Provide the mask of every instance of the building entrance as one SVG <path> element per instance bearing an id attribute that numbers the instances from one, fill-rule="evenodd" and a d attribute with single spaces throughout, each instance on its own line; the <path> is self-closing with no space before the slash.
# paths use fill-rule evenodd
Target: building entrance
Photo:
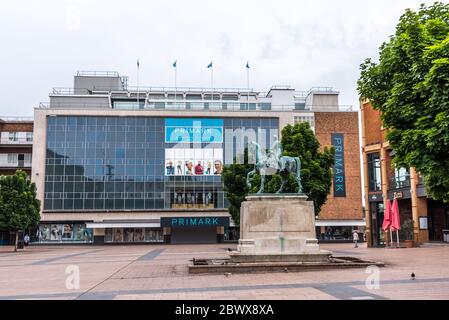
<path id="1" fill-rule="evenodd" d="M 440 201 L 436 201 L 429 199 L 428 202 L 429 231 L 429 240 L 434 241 L 443 241 L 443 230 L 449 230 L 449 207 Z"/>
<path id="2" fill-rule="evenodd" d="M 383 202 L 370 202 L 370 206 L 371 226 L 372 246 L 385 246 L 386 241 L 382 227 L 383 222 L 384 218 L 384 207 Z"/>

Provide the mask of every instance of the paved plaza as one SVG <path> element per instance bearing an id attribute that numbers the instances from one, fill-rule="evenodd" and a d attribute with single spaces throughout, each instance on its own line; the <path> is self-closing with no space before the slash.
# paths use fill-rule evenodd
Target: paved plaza
<path id="1" fill-rule="evenodd" d="M 289 299 L 340 299 L 357 300 L 380 299 L 449 299 L 449 246 L 441 245 L 429 245 L 420 248 L 404 249 L 355 248 L 350 244 L 322 244 L 321 248 L 333 251 L 335 256 L 348 256 L 385 262 L 387 267 L 379 269 L 379 285 L 376 289 L 376 270 L 354 269 L 284 273 L 213 275 L 188 275 L 187 264 L 193 258 L 226 257 L 228 248 L 235 248 L 234 244 L 215 244 L 213 245 L 146 245 L 124 246 L 33 246 L 17 253 L 12 252 L 10 247 L 0 247 L 0 299 L 207 299 L 272 299 L 276 300 Z M 79 288 L 76 288 L 76 275 L 79 270 Z M 416 274 L 416 279 L 412 281 L 410 276 L 412 272 Z"/>

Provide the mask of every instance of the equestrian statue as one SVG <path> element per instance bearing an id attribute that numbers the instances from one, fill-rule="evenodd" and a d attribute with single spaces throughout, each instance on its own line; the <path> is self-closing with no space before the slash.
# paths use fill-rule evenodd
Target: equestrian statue
<path id="1" fill-rule="evenodd" d="M 246 182 L 248 187 L 251 188 L 251 177 L 257 173 L 261 176 L 261 186 L 257 193 L 258 194 L 264 193 L 265 175 L 272 175 L 276 173 L 290 173 L 294 174 L 296 182 L 298 186 L 298 190 L 297 194 L 303 194 L 303 191 L 301 181 L 301 160 L 297 157 L 282 156 L 283 151 L 281 143 L 279 141 L 275 141 L 269 153 L 262 152 L 260 145 L 252 140 L 251 145 L 255 150 L 255 165 L 253 170 L 248 173 Z M 281 175 L 282 183 L 276 194 L 280 194 L 281 193 L 288 178 L 288 175 Z"/>

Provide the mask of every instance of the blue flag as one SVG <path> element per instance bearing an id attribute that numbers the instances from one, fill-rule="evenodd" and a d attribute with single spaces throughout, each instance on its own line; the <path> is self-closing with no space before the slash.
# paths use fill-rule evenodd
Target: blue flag
<path id="1" fill-rule="evenodd" d="M 212 60 L 209 65 L 208 64 L 207 68 L 211 68 L 213 65 Z"/>
<path id="2" fill-rule="evenodd" d="M 249 63 L 250 62 L 247 62 L 246 67 L 247 68 L 249 69 L 250 68 Z"/>
<path id="3" fill-rule="evenodd" d="M 173 62 L 173 67 L 176 68 L 177 66 L 177 60 L 175 60 L 174 64 Z"/>

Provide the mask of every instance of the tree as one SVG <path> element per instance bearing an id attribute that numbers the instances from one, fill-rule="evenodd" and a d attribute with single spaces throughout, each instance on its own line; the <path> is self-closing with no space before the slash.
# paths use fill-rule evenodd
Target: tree
<path id="1" fill-rule="evenodd" d="M 0 176 L 0 229 L 14 231 L 16 232 L 15 251 L 17 251 L 18 237 L 18 232 L 21 231 L 29 230 L 38 224 L 40 220 L 40 202 L 36 198 L 36 185 L 30 181 L 24 171 L 17 170 L 15 175 L 5 176 Z"/>
<path id="2" fill-rule="evenodd" d="M 303 188 L 303 192 L 308 196 L 308 200 L 314 201 L 315 214 L 319 215 L 323 204 L 327 201 L 327 197 L 330 192 L 332 184 L 332 167 L 335 162 L 335 151 L 333 147 L 330 148 L 326 147 L 320 152 L 320 144 L 310 127 L 309 123 L 306 122 L 293 125 L 288 125 L 283 128 L 281 141 L 284 151 L 283 155 L 295 157 L 299 157 L 301 161 L 301 176 Z M 289 182 L 286 186 L 285 192 L 297 192 L 297 187 L 292 176 L 290 177 Z M 273 179 L 272 183 L 275 191 L 279 186 L 280 179 Z"/>
<path id="3" fill-rule="evenodd" d="M 245 199 L 250 190 L 247 186 L 246 181 L 247 174 L 252 170 L 253 166 L 254 165 L 248 164 L 248 150 L 247 147 L 244 151 L 244 164 L 238 164 L 235 160 L 233 164 L 224 167 L 223 171 L 222 176 L 223 181 L 227 199 L 229 203 L 229 212 L 237 227 L 240 225 L 240 208 L 241 204 Z"/>
<path id="4" fill-rule="evenodd" d="M 308 196 L 308 200 L 314 201 L 315 214 L 318 215 L 322 206 L 326 201 L 331 188 L 332 174 L 331 168 L 334 164 L 334 149 L 325 147 L 323 151 L 320 151 L 320 144 L 315 136 L 308 123 L 300 123 L 293 126 L 289 125 L 283 128 L 281 142 L 285 156 L 299 157 L 301 161 L 301 173 L 303 192 Z M 256 193 L 260 184 L 260 176 L 256 174 L 252 180 L 252 191 L 246 185 L 246 179 L 248 172 L 252 170 L 254 166 L 247 163 L 247 150 L 245 150 L 245 164 L 235 164 L 225 167 L 223 175 L 223 180 L 228 201 L 230 202 L 229 211 L 237 225 L 239 225 L 240 211 L 240 207 L 246 196 L 249 192 Z M 279 173 L 271 176 L 266 176 L 266 192 L 270 193 L 274 193 L 279 189 L 281 182 L 281 177 Z M 289 179 L 284 188 L 284 193 L 297 193 L 297 185 L 292 174 Z"/>
<path id="5" fill-rule="evenodd" d="M 358 90 L 362 99 L 370 100 L 374 108 L 381 111 L 383 126 L 388 130 L 387 139 L 395 153 L 394 164 L 399 167 L 415 167 L 424 179 L 429 194 L 435 199 L 449 201 L 449 51 L 449 5 L 437 2 L 430 6 L 421 5 L 420 9 L 416 12 L 409 9 L 402 15 L 396 29 L 396 33 L 386 42 L 381 45 L 379 62 L 375 63 L 369 58 L 361 66 L 361 74 L 358 84 Z"/>

